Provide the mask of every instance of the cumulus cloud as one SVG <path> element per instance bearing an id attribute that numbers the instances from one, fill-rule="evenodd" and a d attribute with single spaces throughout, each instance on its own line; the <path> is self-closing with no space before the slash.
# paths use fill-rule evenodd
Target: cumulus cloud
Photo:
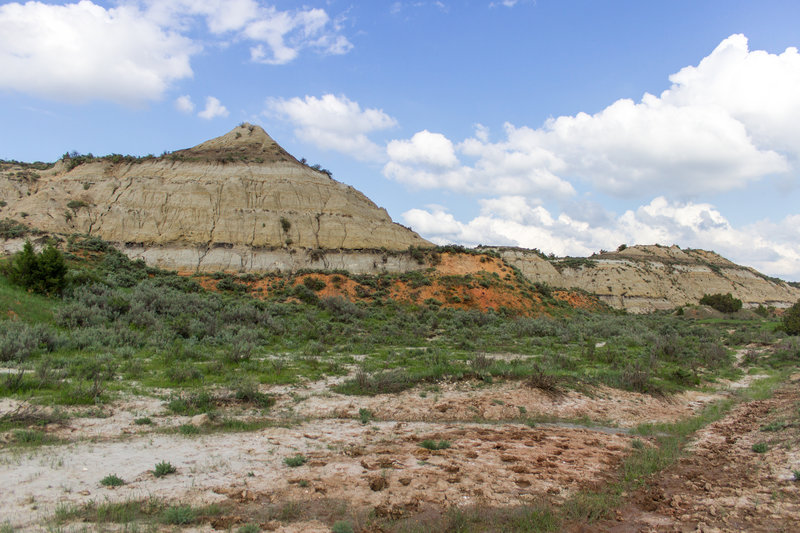
<path id="1" fill-rule="evenodd" d="M 194 112 L 195 106 L 190 96 L 188 95 L 183 95 L 178 97 L 175 101 L 175 105 L 176 109 L 183 113 L 190 114 Z"/>
<path id="2" fill-rule="evenodd" d="M 539 147 L 518 142 L 514 127 L 507 124 L 507 140 L 500 143 L 489 143 L 487 129 L 480 125 L 476 127 L 476 135 L 456 145 L 442 134 L 425 130 L 417 133 L 410 140 L 393 140 L 387 144 L 387 155 L 389 159 L 383 170 L 384 176 L 417 188 L 444 188 L 466 193 L 515 194 L 542 195 L 561 198 L 568 197 L 575 193 L 573 186 L 553 173 L 563 167 L 563 163 L 552 153 Z M 473 165 L 464 165 L 458 155 L 477 160 Z"/>
<path id="3" fill-rule="evenodd" d="M 192 76 L 191 57 L 202 49 L 200 42 L 218 44 L 237 39 L 252 43 L 250 54 L 252 61 L 270 64 L 282 64 L 293 61 L 304 48 L 327 54 L 345 54 L 353 47 L 342 33 L 341 21 L 332 18 L 322 9 L 304 8 L 282 11 L 253 0 L 121 0 L 114 8 L 106 8 L 89 0 L 82 1 L 58 5 L 35 1 L 24 3 L 12 2 L 0 6 L 0 89 L 9 89 L 60 101 L 81 102 L 98 99 L 133 105 L 162 98 L 166 90 L 175 82 Z M 197 34 L 198 26 L 206 30 L 206 34 Z"/>
<path id="4" fill-rule="evenodd" d="M 626 211 L 621 215 L 607 217 L 607 225 L 589 223 L 584 217 L 576 217 L 561 213 L 556 216 L 542 206 L 532 205 L 522 196 L 512 196 L 482 200 L 480 214 L 467 222 L 461 222 L 440 206 L 410 210 L 401 215 L 405 222 L 426 237 L 439 244 L 458 243 L 467 245 L 492 244 L 537 248 L 548 254 L 585 256 L 603 249 L 613 249 L 622 243 L 659 244 L 712 249 L 734 261 L 754 267 L 763 272 L 800 280 L 800 252 L 796 244 L 800 239 L 800 215 L 792 215 L 779 222 L 762 221 L 736 228 L 711 204 L 673 201 L 659 196 L 646 205 Z"/>
<path id="5" fill-rule="evenodd" d="M 800 71 L 800 55 L 795 47 L 778 54 L 749 50 L 746 37 L 734 35 L 726 39 L 696 66 L 689 66 L 669 77 L 672 85 L 659 96 L 646 93 L 639 102 L 621 98 L 596 114 L 582 113 L 550 119 L 539 128 L 505 124 L 504 138 L 492 143 L 485 127 L 477 125 L 475 136 L 456 144 L 448 139 L 436 139 L 437 145 L 452 144 L 458 159 L 476 158 L 475 165 L 451 164 L 434 168 L 394 156 L 403 152 L 389 150 L 390 161 L 383 170 L 387 177 L 419 187 L 448 189 L 471 192 L 495 191 L 501 194 L 548 194 L 564 197 L 574 192 L 570 181 L 579 180 L 600 191 L 619 197 L 640 198 L 651 196 L 654 190 L 670 198 L 688 200 L 703 194 L 740 189 L 769 175 L 797 175 L 800 156 Z M 392 141 L 389 146 L 414 147 L 417 134 L 412 139 Z"/>
<path id="6" fill-rule="evenodd" d="M 396 120 L 381 110 L 372 108 L 362 109 L 358 103 L 350 100 L 343 95 L 326 94 L 319 98 L 313 96 L 297 97 L 289 99 L 270 99 L 267 103 L 267 112 L 277 115 L 293 124 L 295 136 L 320 148 L 334 150 L 347 154 L 361 160 L 379 160 L 383 158 L 383 149 L 368 138 L 369 133 L 390 128 L 396 125 Z"/>
<path id="7" fill-rule="evenodd" d="M 204 110 L 198 113 L 199 117 L 209 120 L 219 117 L 226 117 L 230 114 L 225 106 L 216 97 L 210 96 L 206 100 L 206 104 Z"/>
<path id="8" fill-rule="evenodd" d="M 255 43 L 250 48 L 250 56 L 252 61 L 269 64 L 285 64 L 295 59 L 303 49 L 309 48 L 324 53 L 336 55 L 345 54 L 353 48 L 347 37 L 341 35 L 341 22 L 331 18 L 325 10 L 317 8 L 303 8 L 292 10 L 280 10 L 272 6 L 265 6 L 255 0 L 144 0 L 148 14 L 163 25 L 181 28 L 190 27 L 196 17 L 202 18 L 210 32 L 219 36 L 230 35 Z"/>
<path id="9" fill-rule="evenodd" d="M 39 2 L 11 3 L 0 6 L 0 87 L 57 100 L 76 102 L 97 99 L 133 104 L 160 98 L 173 81 L 192 76 L 190 57 L 198 48 L 188 38 L 164 28 L 143 16 L 138 7 L 127 5 L 106 9 L 89 1 L 62 5 L 50 5 Z"/>

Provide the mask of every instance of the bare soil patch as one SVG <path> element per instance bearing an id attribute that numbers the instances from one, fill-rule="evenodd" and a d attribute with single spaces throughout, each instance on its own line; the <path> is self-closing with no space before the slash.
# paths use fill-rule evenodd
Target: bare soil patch
<path id="1" fill-rule="evenodd" d="M 700 431 L 690 448 L 690 453 L 630 497 L 629 503 L 618 511 L 615 519 L 593 524 L 574 526 L 573 531 L 637 532 L 641 531 L 688 532 L 765 532 L 796 531 L 800 522 L 800 482 L 796 481 L 792 470 L 800 470 L 800 377 L 796 375 L 792 382 L 769 399 L 741 404 L 722 419 Z"/>
<path id="2" fill-rule="evenodd" d="M 0 512 L 0 521 L 21 528 L 34 528 L 46 523 L 59 508 L 102 502 L 120 502 L 150 498 L 191 505 L 221 504 L 225 512 L 202 527 L 227 529 L 255 521 L 261 528 L 282 531 L 326 531 L 337 517 L 346 517 L 354 524 L 369 514 L 373 520 L 410 518 L 426 510 L 469 507 L 512 508 L 545 500 L 557 504 L 580 490 L 596 490 L 614 477 L 634 440 L 625 429 L 642 422 L 668 422 L 690 415 L 722 394 L 689 392 L 666 399 L 602 387 L 581 392 L 571 391 L 555 396 L 515 381 L 490 385 L 469 382 L 447 383 L 418 387 L 400 394 L 369 397 L 345 396 L 329 392 L 326 382 L 297 387 L 263 388 L 279 397 L 268 413 L 233 406 L 219 416 L 243 420 L 265 419 L 275 426 L 253 431 L 179 434 L 175 428 L 195 422 L 191 417 L 169 414 L 165 400 L 149 397 L 128 398 L 94 411 L 73 410 L 73 417 L 43 427 L 43 431 L 70 443 L 29 449 L 11 447 L 0 451 L 0 495 L 5 503 Z M 159 461 L 169 461 L 178 471 L 159 479 L 151 472 Z M 102 487 L 99 480 L 114 473 L 127 483 L 117 488 Z M 300 453 L 307 461 L 293 469 L 284 460 Z M 448 443 L 443 449 L 426 449 L 422 442 Z M 6 401 L 1 407 L 9 411 L 20 407 L 20 402 Z M 136 424 L 140 417 L 152 418 L 151 425 Z M 362 424 L 361 411 L 370 415 Z M 201 430 L 209 420 L 199 420 Z"/>

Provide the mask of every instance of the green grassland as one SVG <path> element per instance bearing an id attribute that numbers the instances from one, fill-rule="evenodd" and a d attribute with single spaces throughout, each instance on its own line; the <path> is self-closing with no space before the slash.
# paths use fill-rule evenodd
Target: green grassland
<path id="1" fill-rule="evenodd" d="M 736 320 L 700 323 L 667 314 L 637 316 L 614 312 L 593 313 L 566 309 L 558 316 L 531 317 L 398 303 L 390 299 L 357 304 L 339 297 L 298 299 L 280 295 L 263 300 L 238 291 L 206 291 L 192 278 L 148 267 L 142 261 L 133 261 L 98 240 L 92 238 L 70 242 L 68 286 L 62 296 L 50 298 L 26 292 L 0 276 L 0 364 L 8 370 L 0 379 L 0 395 L 48 405 L 89 405 L 107 402 L 123 391 L 171 390 L 176 397 L 223 388 L 244 395 L 258 384 L 290 384 L 332 376 L 352 375 L 334 391 L 354 395 L 391 393 L 444 379 L 521 380 L 567 388 L 599 384 L 651 394 L 668 394 L 723 377 L 732 378 L 739 372 L 733 364 L 733 350 L 750 343 L 783 343 L 772 363 L 797 361 L 799 348 L 766 319 Z"/>

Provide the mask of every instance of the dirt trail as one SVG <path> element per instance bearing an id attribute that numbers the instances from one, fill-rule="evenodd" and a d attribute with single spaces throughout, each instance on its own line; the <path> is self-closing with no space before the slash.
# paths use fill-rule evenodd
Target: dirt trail
<path id="1" fill-rule="evenodd" d="M 662 473 L 648 486 L 631 495 L 628 503 L 616 513 L 616 519 L 588 525 L 575 526 L 572 530 L 578 532 L 611 532 L 618 533 L 641 532 L 796 532 L 800 527 L 800 482 L 794 480 L 793 470 L 800 469 L 800 374 L 770 399 L 741 404 L 725 417 L 700 431 L 690 447 L 690 454 Z M 766 452 L 757 447 L 761 443 L 766 444 Z"/>

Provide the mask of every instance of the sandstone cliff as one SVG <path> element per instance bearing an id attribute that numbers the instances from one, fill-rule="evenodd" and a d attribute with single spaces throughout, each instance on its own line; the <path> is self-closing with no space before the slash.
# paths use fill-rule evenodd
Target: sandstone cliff
<path id="1" fill-rule="evenodd" d="M 596 254 L 587 259 L 571 258 L 550 260 L 531 250 L 496 248 L 506 261 L 520 269 L 525 276 L 534 281 L 544 282 L 557 287 L 578 288 L 597 295 L 603 301 L 613 307 L 639 313 L 670 309 L 683 305 L 696 304 L 704 294 L 729 293 L 742 300 L 745 308 L 762 306 L 788 307 L 800 299 L 800 290 L 779 280 L 764 276 L 753 269 L 737 265 L 712 252 L 655 245 L 657 246 L 633 246 L 620 251 Z"/>
<path id="2" fill-rule="evenodd" d="M 317 257 L 326 250 L 386 249 L 392 251 L 406 250 L 411 246 L 427 247 L 432 245 L 407 228 L 393 223 L 387 212 L 355 189 L 332 179 L 328 174 L 305 165 L 284 151 L 262 128 L 245 123 L 225 135 L 194 147 L 155 158 L 132 159 L 119 156 L 91 159 L 74 157 L 62 159 L 53 168 L 39 172 L 36 178 L 20 179 L 19 169 L 9 168 L 0 179 L 0 193 L 7 204 L 0 216 L 13 218 L 44 231 L 63 234 L 86 233 L 120 245 L 134 255 L 156 258 L 151 262 L 174 268 L 198 267 L 205 270 L 267 268 L 269 261 L 259 261 L 257 251 L 269 251 L 284 263 L 293 256 L 312 249 Z M 205 262 L 206 255 L 218 256 Z"/>

